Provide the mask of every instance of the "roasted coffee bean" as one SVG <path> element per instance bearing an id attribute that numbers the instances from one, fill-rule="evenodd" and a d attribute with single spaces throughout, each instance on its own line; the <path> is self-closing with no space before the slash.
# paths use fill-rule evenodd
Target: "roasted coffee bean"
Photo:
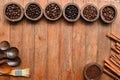
<path id="1" fill-rule="evenodd" d="M 97 9 L 93 6 L 91 5 L 89 5 L 85 7 L 83 11 L 83 16 L 89 20 L 92 20 L 96 18 L 98 13 L 97 14 Z"/>
<path id="2" fill-rule="evenodd" d="M 78 15 L 78 8 L 74 5 L 68 5 L 65 9 L 65 16 L 69 19 L 76 19 Z"/>
<path id="3" fill-rule="evenodd" d="M 31 4 L 27 7 L 26 12 L 27 16 L 34 19 L 35 18 L 39 17 L 41 13 L 41 8 L 36 4 L 33 3 Z"/>
<path id="4" fill-rule="evenodd" d="M 6 7 L 5 14 L 6 16 L 11 19 L 16 19 L 20 18 L 21 14 L 21 10 L 19 6 L 16 4 L 10 4 Z"/>
<path id="5" fill-rule="evenodd" d="M 47 16 L 48 17 L 52 19 L 55 19 L 59 17 L 61 13 L 61 10 L 59 6 L 55 3 L 52 3 L 50 4 L 46 7 L 45 12 Z"/>
<path id="6" fill-rule="evenodd" d="M 103 16 L 105 20 L 110 21 L 114 19 L 115 15 L 115 11 L 112 7 L 108 6 L 104 8 L 102 12 Z"/>

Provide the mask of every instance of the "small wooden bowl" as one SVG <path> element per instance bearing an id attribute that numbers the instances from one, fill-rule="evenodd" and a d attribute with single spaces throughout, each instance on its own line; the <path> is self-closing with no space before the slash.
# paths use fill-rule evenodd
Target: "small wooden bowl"
<path id="1" fill-rule="evenodd" d="M 117 15 L 117 10 L 115 6 L 110 4 L 106 5 L 104 5 L 100 10 L 100 17 L 103 22 L 107 23 L 111 23 L 116 19 Z M 105 20 L 105 19 L 102 12 L 105 7 L 109 7 L 113 9 L 115 12 L 115 16 L 114 17 L 111 21 Z"/>
<path id="2" fill-rule="evenodd" d="M 29 20 L 34 21 L 38 21 L 43 15 L 43 10 L 39 3 L 35 2 L 29 2 L 25 7 L 24 13 L 26 18 Z M 32 18 L 28 16 L 26 12 L 29 6 L 31 5 L 34 4 L 38 6 L 40 8 L 41 12 L 39 16 L 35 18 Z"/>
<path id="3" fill-rule="evenodd" d="M 99 17 L 99 11 L 97 7 L 93 4 L 89 3 L 88 3 L 82 7 L 81 10 L 81 16 L 85 21 L 90 22 L 95 22 Z M 97 15 L 94 19 L 90 20 L 85 17 L 83 13 L 85 7 L 86 9 L 87 5 L 88 7 L 89 5 L 95 7 L 97 12 Z"/>
<path id="4" fill-rule="evenodd" d="M 90 63 L 85 66 L 84 71 L 84 76 L 86 80 L 99 80 L 103 72 L 103 70 L 101 66 L 97 63 L 93 62 L 94 63 Z M 95 75 L 95 71 L 93 71 L 93 68 L 90 67 L 92 67 L 96 68 L 94 69 L 98 71 L 99 69 L 99 75 L 97 72 L 96 75 L 93 79 L 92 77 L 92 79 L 89 77 L 87 72 L 88 72 L 89 69 L 90 71 L 91 73 L 89 74 L 92 74 L 92 71 Z M 90 69 L 91 68 L 91 71 Z"/>
<path id="5" fill-rule="evenodd" d="M 63 15 L 66 21 L 67 20 L 69 22 L 73 22 L 77 21 L 80 17 L 80 9 L 78 5 L 74 3 L 69 3 L 65 5 L 63 11 Z M 74 19 L 70 19 L 67 17 L 66 16 L 65 12 L 66 8 L 70 5 L 71 5 L 75 6 L 78 10 L 78 14 L 76 18 Z"/>
<path id="6" fill-rule="evenodd" d="M 44 10 L 44 15 L 46 19 L 51 21 L 55 21 L 61 18 L 62 14 L 62 8 L 60 4 L 59 6 L 59 4 L 55 2 L 51 2 L 47 4 Z M 47 5 L 54 4 L 52 3 L 57 4 L 58 8 L 59 7 L 61 12 L 60 13 L 60 14 L 57 18 L 53 19 L 47 16 L 46 12 L 45 12 L 47 7 L 49 6 Z"/>
<path id="7" fill-rule="evenodd" d="M 21 20 L 22 20 L 23 16 L 24 16 L 24 12 L 23 7 L 19 4 L 15 2 L 11 2 L 6 4 L 5 5 L 3 10 L 4 16 L 8 21 L 13 22 L 17 22 Z M 10 19 L 6 14 L 6 8 L 10 5 L 12 4 L 15 4 L 16 5 L 20 8 L 21 12 L 21 14 L 19 18 L 15 19 Z"/>

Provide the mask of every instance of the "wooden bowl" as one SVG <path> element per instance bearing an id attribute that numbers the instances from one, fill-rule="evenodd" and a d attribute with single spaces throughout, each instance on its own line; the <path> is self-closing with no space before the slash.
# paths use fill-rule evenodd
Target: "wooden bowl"
<path id="1" fill-rule="evenodd" d="M 41 18 L 43 14 L 43 10 L 39 3 L 35 2 L 29 2 L 25 7 L 24 13 L 26 18 L 29 20 L 33 21 L 37 21 Z M 27 14 L 27 10 L 30 5 L 34 5 L 33 4 L 38 6 L 39 7 L 41 12 L 40 13 L 36 18 L 29 17 Z"/>
<path id="2" fill-rule="evenodd" d="M 13 2 L 12 2 L 5 4 L 3 11 L 4 15 L 4 17 L 9 21 L 13 22 L 17 22 L 21 20 L 22 20 L 22 19 L 24 15 L 23 8 L 20 4 Z M 9 8 L 7 7 L 11 5 L 14 4 L 20 8 L 21 12 L 21 13 L 20 17 L 16 19 L 12 19 L 7 16 L 6 13 L 6 9 Z"/>
<path id="3" fill-rule="evenodd" d="M 99 11 L 97 7 L 93 4 L 89 3 L 88 3 L 82 7 L 81 10 L 81 16 L 85 21 L 90 22 L 95 22 L 99 17 Z M 90 19 L 92 20 L 86 18 L 83 13 L 85 8 L 88 6 L 92 6 L 96 9 L 97 13 L 96 17 L 94 19 Z"/>
<path id="4" fill-rule="evenodd" d="M 46 19 L 51 21 L 55 21 L 59 19 L 60 19 L 60 18 L 62 15 L 62 9 L 61 5 L 57 4 L 59 3 L 53 2 L 51 2 L 47 4 L 44 10 L 44 15 Z M 53 19 L 53 18 L 48 17 L 48 15 L 46 13 L 46 8 L 50 5 L 52 4 L 56 4 L 60 9 L 60 13 L 59 16 Z"/>
<path id="5" fill-rule="evenodd" d="M 85 66 L 84 71 L 84 76 L 86 80 L 99 80 L 103 72 L 103 70 L 101 66 L 97 63 L 93 62 L 94 63 L 90 63 Z M 96 73 L 95 71 L 96 69 Z M 89 75 L 89 73 L 90 73 L 90 74 Z M 93 73 L 93 74 L 92 75 L 92 73 Z"/>
<path id="6" fill-rule="evenodd" d="M 100 10 L 100 16 L 102 21 L 106 23 L 111 23 L 116 19 L 117 15 L 117 10 L 115 6 L 110 4 L 106 5 L 104 5 Z M 109 7 L 113 9 L 115 13 L 114 18 L 113 19 L 109 21 L 105 19 L 102 12 L 104 8 L 107 8 L 105 7 Z"/>
<path id="7" fill-rule="evenodd" d="M 69 22 L 73 22 L 77 21 L 80 17 L 80 9 L 78 5 L 74 3 L 69 3 L 65 5 L 63 11 L 63 15 L 66 21 L 67 20 Z M 65 12 L 67 7 L 70 6 L 71 5 L 75 6 L 78 10 L 78 13 L 76 18 L 74 19 L 70 19 L 66 16 Z"/>

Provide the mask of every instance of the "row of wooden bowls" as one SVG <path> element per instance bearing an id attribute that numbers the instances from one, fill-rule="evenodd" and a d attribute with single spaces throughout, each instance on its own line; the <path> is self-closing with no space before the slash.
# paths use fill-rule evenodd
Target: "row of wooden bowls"
<path id="1" fill-rule="evenodd" d="M 64 18 L 64 19 L 68 21 L 69 22 L 75 22 L 80 18 L 80 14 L 81 16 L 85 21 L 90 22 L 94 22 L 100 17 L 103 22 L 108 23 L 112 23 L 115 19 L 117 15 L 117 10 L 115 6 L 113 5 L 104 5 L 100 10 L 93 4 L 89 4 L 89 3 L 85 5 L 80 9 L 78 5 L 74 3 L 70 3 L 66 4 L 63 10 L 62 9 L 61 5 L 57 4 L 59 3 L 53 2 L 48 3 L 44 10 L 42 8 L 39 3 L 35 2 L 32 2 L 28 3 L 24 9 L 23 8 L 20 4 L 13 2 L 9 2 L 11 3 L 7 3 L 4 7 L 4 14 L 6 19 L 12 22 L 17 22 L 21 20 L 22 20 L 22 19 L 25 14 L 25 17 L 29 20 L 33 21 L 37 21 L 42 18 L 42 17 L 44 13 L 45 18 L 51 21 L 55 21 L 61 18 L 62 14 Z M 112 8 L 110 9 L 114 11 L 111 11 L 110 12 L 109 8 Z M 103 9 L 107 8 L 109 9 L 105 10 Z M 91 5 L 91 9 L 90 7 Z M 85 10 L 86 8 L 86 12 Z M 104 11 L 104 13 L 102 12 Z M 108 18 L 105 18 L 106 17 Z"/>

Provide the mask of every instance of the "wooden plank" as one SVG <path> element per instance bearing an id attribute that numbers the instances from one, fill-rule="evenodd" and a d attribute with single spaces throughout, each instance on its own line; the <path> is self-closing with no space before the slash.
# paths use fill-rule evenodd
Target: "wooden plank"
<path id="1" fill-rule="evenodd" d="M 33 74 L 34 70 L 34 61 L 35 47 L 35 43 L 34 45 L 35 41 L 35 28 L 34 23 L 33 23 L 28 20 L 26 19 L 28 18 L 24 18 L 23 21 L 22 37 L 22 51 L 21 56 L 23 63 L 21 64 L 21 68 L 30 68 L 30 78 L 20 78 L 20 80 L 33 80 L 34 79 L 33 76 L 34 72 Z M 23 0 L 22 3 L 23 1 L 23 5 L 21 6 L 25 7 L 27 3 L 28 3 L 33 0 Z M 25 64 L 24 62 L 25 60 Z"/>
<path id="2" fill-rule="evenodd" d="M 9 32 L 10 34 L 10 26 L 9 28 L 10 24 L 8 24 L 8 21 L 4 18 L 3 13 L 3 9 L 5 4 L 9 2 L 9 0 L 0 0 L 0 42 L 5 40 L 10 41 L 9 34 L 10 36 Z M 0 80 L 9 80 L 9 76 L 5 77 L 7 76 L 0 76 Z"/>
<path id="3" fill-rule="evenodd" d="M 38 21 L 36 25 L 35 23 L 35 56 L 34 60 L 35 58 L 34 65 L 35 63 L 34 70 L 34 80 L 47 80 L 48 76 L 47 78 L 47 56 L 48 58 L 47 53 L 47 47 L 48 49 L 47 44 L 47 23 L 45 19 L 46 18 L 42 18 L 39 22 Z M 47 0 L 34 0 L 37 2 L 43 7 L 41 8 L 45 8 L 46 3 L 47 5 Z"/>
<path id="4" fill-rule="evenodd" d="M 59 79 L 60 80 L 72 80 L 73 78 L 72 63 L 72 36 L 73 28 L 73 24 L 67 22 L 66 20 L 62 19 L 61 23 L 60 32 L 60 67 L 59 72 L 60 70 Z M 72 0 L 61 0 L 61 4 L 64 9 L 65 4 L 70 3 L 68 2 L 72 2 Z"/>
<path id="5" fill-rule="evenodd" d="M 18 48 L 19 50 L 19 55 L 22 59 L 23 58 L 22 55 L 23 55 L 22 52 L 22 37 L 23 33 L 22 35 L 23 25 L 23 20 L 17 23 L 10 23 L 10 27 L 9 25 L 10 29 L 10 39 L 11 45 Z M 23 4 L 23 1 L 21 0 L 10 0 L 10 2 L 15 2 L 21 5 Z M 17 80 L 15 79 L 21 80 L 21 78 L 16 77 L 12 77 L 11 75 L 10 80 Z M 14 67 L 17 68 L 21 68 L 21 66 L 17 66 L 19 67 Z M 21 64 L 26 64 L 24 62 Z M 28 56 L 23 56 L 26 57 Z M 23 59 L 22 60 L 23 62 Z"/>
<path id="6" fill-rule="evenodd" d="M 60 43 L 59 45 L 60 39 L 59 41 L 60 37 L 60 32 L 61 22 L 59 19 L 58 21 L 52 22 L 48 21 L 48 27 L 47 25 L 48 29 L 48 61 L 47 59 L 48 63 L 48 75 L 47 73 L 48 77 L 48 80 L 58 80 L 59 76 L 59 53 Z M 61 0 L 48 0 L 48 2 L 54 1 L 60 4 L 61 4 Z"/>
<path id="7" fill-rule="evenodd" d="M 77 80 L 83 80 L 84 79 L 83 76 L 83 71 L 86 61 L 85 46 L 85 38 L 86 28 L 85 24 L 80 17 L 80 21 L 79 19 L 75 24 L 74 22 L 73 29 L 73 42 L 72 40 L 73 44 L 73 58 L 72 56 L 73 64 L 73 70 L 74 78 L 72 79 Z M 81 10 L 81 7 L 85 4 L 84 1 L 85 0 L 73 0 L 73 2 L 79 5 L 79 6 Z"/>
<path id="8" fill-rule="evenodd" d="M 91 62 L 96 62 L 97 50 L 98 49 L 97 46 L 97 40 L 98 26 L 97 28 L 98 24 L 97 25 L 98 22 L 97 21 L 92 23 L 88 23 L 84 24 L 86 25 L 86 34 L 85 32 L 86 36 L 86 57 L 87 63 L 86 61 L 87 64 Z M 85 0 L 86 2 L 84 3 L 91 3 L 97 6 L 97 0 Z"/>
<path id="9" fill-rule="evenodd" d="M 103 63 L 104 59 L 109 57 L 110 53 L 110 42 L 108 38 L 107 39 L 105 35 L 111 31 L 111 25 L 106 25 L 102 22 L 100 21 L 102 20 L 99 20 L 98 27 L 99 28 L 98 31 L 98 49 L 97 62 L 102 65 L 103 65 Z M 105 1 L 105 0 L 104 1 L 98 0 L 99 5 L 98 3 L 99 8 L 100 8 L 106 4 L 107 4 L 111 3 L 109 1 Z M 102 78 L 101 79 L 101 80 L 105 79 L 103 80 L 110 80 L 112 79 L 107 76 L 103 74 Z"/>

